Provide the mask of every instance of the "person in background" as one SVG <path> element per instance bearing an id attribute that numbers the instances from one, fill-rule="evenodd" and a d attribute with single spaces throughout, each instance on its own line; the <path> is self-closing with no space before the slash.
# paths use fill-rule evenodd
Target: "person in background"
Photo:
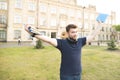
<path id="1" fill-rule="evenodd" d="M 19 35 L 18 40 L 18 45 L 21 45 L 21 37 Z"/>

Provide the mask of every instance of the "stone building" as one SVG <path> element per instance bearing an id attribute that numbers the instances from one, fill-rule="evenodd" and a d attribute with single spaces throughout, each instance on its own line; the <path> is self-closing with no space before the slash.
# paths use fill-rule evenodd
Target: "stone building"
<path id="1" fill-rule="evenodd" d="M 79 5 L 77 5 L 77 1 L 75 0 L 0 0 L 0 41 L 8 41 L 6 42 L 17 41 L 19 37 L 23 41 L 31 41 L 31 37 L 30 36 L 24 29 L 24 24 L 29 24 L 35 27 L 44 35 L 54 38 L 60 38 L 61 33 L 65 31 L 65 26 L 68 24 L 76 24 L 79 28 L 79 37 L 83 37 L 88 35 L 90 32 L 91 31 L 95 29 L 98 25 L 96 18 L 100 12 L 97 12 L 96 10 L 96 6 L 90 5 L 87 7 Z M 101 34 L 97 36 L 94 40 L 94 42 L 102 42 L 110 40 L 110 35 L 113 30 L 112 27 L 113 24 L 115 24 L 115 20 L 116 14 L 115 12 L 111 12 L 106 21 L 102 27 Z"/>

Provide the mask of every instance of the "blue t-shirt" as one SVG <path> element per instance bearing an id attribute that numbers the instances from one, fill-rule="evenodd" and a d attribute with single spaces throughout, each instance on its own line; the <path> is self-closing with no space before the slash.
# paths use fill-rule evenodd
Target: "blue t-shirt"
<path id="1" fill-rule="evenodd" d="M 86 43 L 86 37 L 82 38 L 78 38 L 78 41 L 75 43 L 71 43 L 66 39 L 57 39 L 57 44 L 58 42 L 57 48 L 60 50 L 61 54 L 61 63 L 60 74 L 69 75 L 73 75 L 78 74 L 78 76 L 81 72 L 81 49 Z"/>

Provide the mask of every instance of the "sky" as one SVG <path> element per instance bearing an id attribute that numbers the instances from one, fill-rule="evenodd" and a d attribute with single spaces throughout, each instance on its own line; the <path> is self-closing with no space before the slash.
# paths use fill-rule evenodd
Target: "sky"
<path id="1" fill-rule="evenodd" d="M 97 6 L 96 7 L 97 12 L 108 14 L 112 13 L 110 12 L 112 11 L 116 12 L 116 24 L 120 24 L 120 5 L 119 0 L 77 0 L 79 5 L 86 6 L 86 8 L 89 4 Z"/>

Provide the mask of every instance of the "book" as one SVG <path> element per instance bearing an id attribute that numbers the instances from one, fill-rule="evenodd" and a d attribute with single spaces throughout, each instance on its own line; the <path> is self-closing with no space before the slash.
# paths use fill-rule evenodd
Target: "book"
<path id="1" fill-rule="evenodd" d="M 96 19 L 99 23 L 100 22 L 104 23 L 106 21 L 108 14 L 104 14 L 100 13 Z"/>

